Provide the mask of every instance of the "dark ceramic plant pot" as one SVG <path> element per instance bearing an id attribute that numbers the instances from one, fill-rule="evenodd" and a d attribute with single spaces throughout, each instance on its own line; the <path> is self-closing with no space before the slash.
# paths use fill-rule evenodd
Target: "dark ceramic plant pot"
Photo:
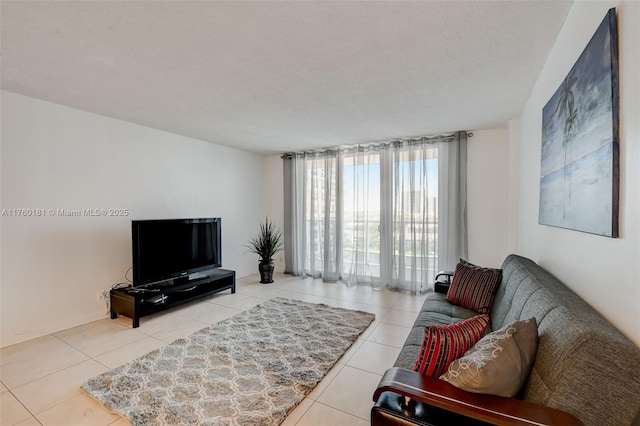
<path id="1" fill-rule="evenodd" d="M 261 278 L 260 283 L 266 284 L 273 283 L 273 274 L 275 267 L 274 263 L 272 259 L 267 259 L 269 260 L 264 260 L 259 263 L 259 270 Z"/>

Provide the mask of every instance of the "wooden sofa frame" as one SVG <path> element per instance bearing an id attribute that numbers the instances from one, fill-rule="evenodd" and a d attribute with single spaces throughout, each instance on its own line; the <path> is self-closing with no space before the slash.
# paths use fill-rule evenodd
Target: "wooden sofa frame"
<path id="1" fill-rule="evenodd" d="M 517 399 L 467 392 L 437 378 L 425 376 L 411 370 L 397 367 L 393 367 L 386 371 L 373 395 L 373 401 L 377 402 L 382 393 L 388 391 L 455 413 L 468 417 L 497 425 L 552 425 L 573 426 L 584 425 L 581 421 L 572 415 L 563 411 Z M 373 407 L 372 412 L 372 425 L 383 425 L 384 421 L 378 422 Z"/>

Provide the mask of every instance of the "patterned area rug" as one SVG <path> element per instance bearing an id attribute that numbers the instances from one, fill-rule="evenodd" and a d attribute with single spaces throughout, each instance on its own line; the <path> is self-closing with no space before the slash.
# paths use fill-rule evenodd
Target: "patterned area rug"
<path id="1" fill-rule="evenodd" d="M 107 409 L 123 415 L 136 425 L 279 425 L 286 417 L 318 383 L 375 318 L 374 314 L 281 298 L 275 298 L 195 333 L 85 382 L 82 389 L 104 404 Z"/>

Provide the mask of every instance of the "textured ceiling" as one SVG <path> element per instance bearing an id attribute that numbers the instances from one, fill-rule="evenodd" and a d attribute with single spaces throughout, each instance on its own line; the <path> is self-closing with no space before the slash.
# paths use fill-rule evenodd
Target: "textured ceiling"
<path id="1" fill-rule="evenodd" d="M 572 2 L 544 1 L 307 2 L 109 1 L 1 1 L 2 88 L 25 95 L 215 143 L 261 153 L 272 153 L 367 142 L 453 131 L 504 126 L 508 120 L 519 115 L 570 8 Z"/>

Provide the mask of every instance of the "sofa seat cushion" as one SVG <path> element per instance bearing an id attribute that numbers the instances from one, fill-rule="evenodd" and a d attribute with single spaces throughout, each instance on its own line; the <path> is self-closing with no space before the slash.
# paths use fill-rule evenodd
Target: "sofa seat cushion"
<path id="1" fill-rule="evenodd" d="M 408 369 L 412 369 L 419 355 L 421 346 L 420 344 L 415 345 L 411 345 L 405 344 L 402 348 L 393 366 L 395 367 L 399 367 Z"/>
<path id="2" fill-rule="evenodd" d="M 477 315 L 475 311 L 449 303 L 446 299 L 446 295 L 439 293 L 429 293 L 426 298 L 414 326 L 443 325 L 449 324 L 467 319 Z M 423 313 L 427 313 L 434 316 L 425 318 L 420 316 Z M 432 320 L 439 322 L 432 323 L 428 323 Z M 434 315 L 440 313 L 440 318 Z M 450 320 L 445 319 L 450 317 Z"/>
<path id="3" fill-rule="evenodd" d="M 419 313 L 414 323 L 413 327 L 420 327 L 422 328 L 435 325 L 441 326 L 444 325 L 449 325 L 463 321 L 478 315 L 472 311 L 468 311 L 466 312 L 458 312 L 458 315 L 452 316 L 440 313 L 430 312 L 423 312 Z M 468 312 L 471 315 L 467 315 Z"/>

